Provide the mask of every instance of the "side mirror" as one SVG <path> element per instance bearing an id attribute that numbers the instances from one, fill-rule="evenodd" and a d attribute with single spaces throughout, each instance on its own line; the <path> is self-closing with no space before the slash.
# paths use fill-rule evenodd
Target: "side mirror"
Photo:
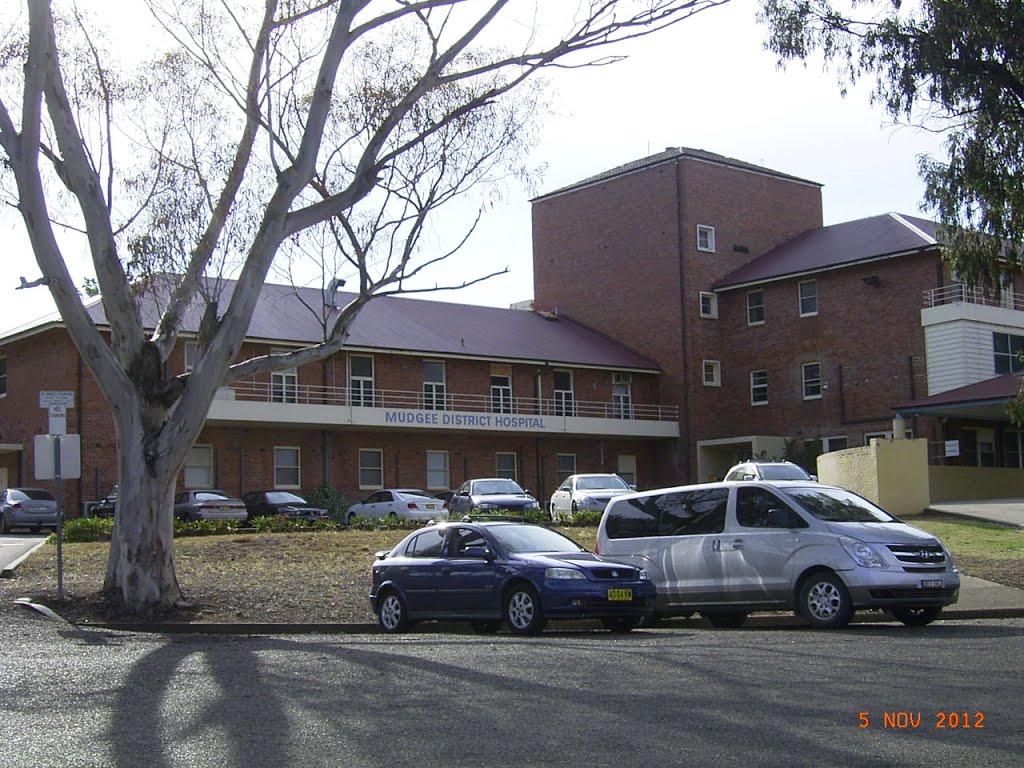
<path id="1" fill-rule="evenodd" d="M 493 553 L 486 547 L 475 546 L 466 548 L 464 552 L 462 553 L 464 557 L 469 558 L 484 559 L 489 561 L 493 560 Z"/>

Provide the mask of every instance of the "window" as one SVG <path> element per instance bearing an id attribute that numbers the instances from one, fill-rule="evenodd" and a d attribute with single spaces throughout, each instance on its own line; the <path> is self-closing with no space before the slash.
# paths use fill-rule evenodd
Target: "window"
<path id="1" fill-rule="evenodd" d="M 496 477 L 517 480 L 517 458 L 515 452 L 497 452 L 495 456 Z"/>
<path id="2" fill-rule="evenodd" d="M 824 453 L 848 449 L 848 440 L 847 436 L 835 436 L 833 437 L 826 437 L 822 439 L 822 449 Z"/>
<path id="3" fill-rule="evenodd" d="M 349 400 L 351 405 L 370 407 L 374 406 L 374 365 L 373 358 L 369 356 L 349 355 Z"/>
<path id="4" fill-rule="evenodd" d="M 447 451 L 426 451 L 427 483 L 429 489 L 434 490 L 446 490 L 450 487 L 449 470 L 449 455 Z"/>
<path id="5" fill-rule="evenodd" d="M 720 361 L 714 360 L 704 360 L 702 365 L 703 375 L 703 384 L 707 386 L 721 387 L 720 368 Z"/>
<path id="6" fill-rule="evenodd" d="M 729 489 L 716 488 L 711 489 L 643 495 L 609 505 L 605 522 L 607 534 L 612 539 L 642 537 L 699 535 L 724 532 L 729 495 Z"/>
<path id="7" fill-rule="evenodd" d="M 737 523 L 742 527 L 753 528 L 805 528 L 809 525 L 785 503 L 773 494 L 763 488 L 752 487 L 737 489 L 736 508 Z"/>
<path id="8" fill-rule="evenodd" d="M 554 415 L 559 416 L 570 416 L 574 414 L 573 376 L 571 371 L 560 371 L 556 370 L 553 375 L 554 383 Z"/>
<path id="9" fill-rule="evenodd" d="M 822 395 L 821 372 L 821 367 L 820 363 L 815 362 L 813 363 L 802 364 L 803 400 L 821 399 Z"/>
<path id="10" fill-rule="evenodd" d="M 423 532 L 412 538 L 406 548 L 405 554 L 409 557 L 426 558 L 438 558 L 442 556 L 443 550 L 444 530 L 431 529 Z"/>
<path id="11" fill-rule="evenodd" d="M 358 454 L 359 462 L 359 483 L 360 489 L 383 488 L 383 452 L 379 449 L 360 449 Z"/>
<path id="12" fill-rule="evenodd" d="M 630 374 L 620 373 L 613 374 L 612 401 L 612 418 L 632 419 L 631 386 L 632 379 Z"/>
<path id="13" fill-rule="evenodd" d="M 697 225 L 696 229 L 697 235 L 697 250 L 705 252 L 715 252 L 715 231 L 714 227 L 705 225 Z"/>
<path id="14" fill-rule="evenodd" d="M 186 488 L 210 488 L 214 487 L 213 462 L 213 447 L 208 445 L 195 445 L 188 451 L 183 470 L 183 483 Z"/>
<path id="15" fill-rule="evenodd" d="M 184 345 L 184 369 L 186 373 L 193 371 L 197 362 L 198 354 L 198 342 L 192 341 L 186 341 Z"/>
<path id="16" fill-rule="evenodd" d="M 556 484 L 561 485 L 570 476 L 576 474 L 576 454 L 556 454 Z"/>
<path id="17" fill-rule="evenodd" d="M 512 399 L 511 366 L 505 365 L 491 365 L 491 411 L 497 413 L 512 413 Z"/>
<path id="18" fill-rule="evenodd" d="M 766 370 L 752 371 L 750 374 L 750 396 L 752 405 L 764 405 L 768 404 L 768 375 Z"/>
<path id="19" fill-rule="evenodd" d="M 274 488 L 301 488 L 300 458 L 300 449 L 296 447 L 274 447 Z"/>
<path id="20" fill-rule="evenodd" d="M 0 397 L 6 396 L 7 392 L 7 383 L 6 358 L 0 358 Z"/>
<path id="21" fill-rule="evenodd" d="M 700 316 L 704 318 L 718 319 L 718 303 L 716 294 L 702 291 L 700 294 Z"/>
<path id="22" fill-rule="evenodd" d="M 801 317 L 817 315 L 818 311 L 816 284 L 815 280 L 801 281 L 798 286 L 799 300 L 799 311 Z"/>
<path id="23" fill-rule="evenodd" d="M 756 290 L 747 292 L 747 319 L 748 325 L 758 325 L 765 323 L 765 313 L 764 294 L 762 290 Z"/>
<path id="24" fill-rule="evenodd" d="M 271 372 L 271 401 L 278 403 L 296 403 L 298 399 L 298 377 L 296 368 L 289 368 Z M 277 355 L 286 354 L 291 350 L 283 349 L 272 349 L 272 354 Z"/>
<path id="25" fill-rule="evenodd" d="M 1021 354 L 1024 349 L 1024 336 L 1001 333 L 993 333 L 994 367 L 996 375 L 1022 372 L 1024 368 L 1024 361 Z"/>
<path id="26" fill-rule="evenodd" d="M 628 485 L 637 486 L 637 464 L 635 455 L 620 455 L 617 459 L 617 474 L 624 479 Z"/>
<path id="27" fill-rule="evenodd" d="M 440 361 L 423 361 L 423 407 L 427 410 L 445 410 L 445 363 Z"/>
<path id="28" fill-rule="evenodd" d="M 1015 430 L 1007 430 L 1003 436 L 1003 445 L 1004 449 L 1003 462 L 1003 466 L 1015 468 L 1024 468 L 1024 436 L 1023 432 Z"/>
<path id="29" fill-rule="evenodd" d="M 962 434 L 961 445 L 961 458 L 963 466 L 990 467 L 995 467 L 995 433 L 993 429 L 965 429 Z"/>

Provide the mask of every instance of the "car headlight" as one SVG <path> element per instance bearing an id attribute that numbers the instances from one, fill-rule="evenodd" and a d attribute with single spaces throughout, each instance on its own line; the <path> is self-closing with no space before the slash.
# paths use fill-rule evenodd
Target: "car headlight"
<path id="1" fill-rule="evenodd" d="M 532 511 L 540 510 L 540 506 L 538 502 L 534 501 L 526 504 L 524 508 L 525 510 Z"/>
<path id="2" fill-rule="evenodd" d="M 649 576 L 646 570 L 640 569 L 638 572 L 638 576 L 639 580 L 649 580 Z"/>
<path id="3" fill-rule="evenodd" d="M 596 506 L 597 504 L 596 500 L 591 497 L 587 495 L 583 495 L 578 498 L 578 504 L 584 506 L 589 507 Z"/>
<path id="4" fill-rule="evenodd" d="M 500 508 L 497 504 L 485 502 L 482 502 L 476 505 L 476 509 L 479 511 L 496 511 L 500 509 Z"/>
<path id="5" fill-rule="evenodd" d="M 867 568 L 884 568 L 888 566 L 885 561 L 875 548 L 865 543 L 849 537 L 840 537 L 839 540 L 843 547 L 850 556 L 859 566 Z"/>
<path id="6" fill-rule="evenodd" d="M 561 567 L 554 567 L 545 569 L 545 580 L 585 580 L 586 578 L 582 571 L 573 568 Z"/>

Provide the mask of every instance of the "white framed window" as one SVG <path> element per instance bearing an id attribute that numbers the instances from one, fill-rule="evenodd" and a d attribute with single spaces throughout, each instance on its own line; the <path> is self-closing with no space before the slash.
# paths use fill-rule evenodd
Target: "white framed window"
<path id="1" fill-rule="evenodd" d="M 822 438 L 822 451 L 825 453 L 848 449 L 848 437 L 844 435 L 842 436 L 832 436 Z"/>
<path id="2" fill-rule="evenodd" d="M 556 454 L 556 486 L 560 486 L 566 479 L 572 475 L 576 474 L 576 454 Z"/>
<path id="3" fill-rule="evenodd" d="M 379 449 L 359 449 L 358 455 L 359 467 L 359 489 L 378 489 L 383 488 L 383 452 Z"/>
<path id="4" fill-rule="evenodd" d="M 288 368 L 271 372 L 271 401 L 278 403 L 298 403 L 298 376 L 296 368 Z M 284 349 L 273 349 L 271 354 L 284 354 L 291 350 Z"/>
<path id="5" fill-rule="evenodd" d="M 570 416 L 574 414 L 574 398 L 573 375 L 571 371 L 565 370 L 556 370 L 553 374 L 554 398 L 554 415 L 559 416 Z"/>
<path id="6" fill-rule="evenodd" d="M 198 355 L 198 342 L 194 341 L 186 341 L 184 344 L 184 370 L 187 374 L 193 371 L 197 361 Z"/>
<path id="7" fill-rule="evenodd" d="M 491 365 L 491 411 L 497 413 L 513 413 L 512 402 L 511 365 Z"/>
<path id="8" fill-rule="evenodd" d="M 804 317 L 813 316 L 818 314 L 818 305 L 816 285 L 816 280 L 808 280 L 799 282 L 798 291 L 798 300 L 800 317 Z"/>
<path id="9" fill-rule="evenodd" d="M 274 487 L 280 489 L 299 489 L 301 484 L 300 448 L 287 446 L 274 446 Z"/>
<path id="10" fill-rule="evenodd" d="M 449 464 L 449 455 L 447 451 L 428 451 L 426 453 L 427 484 L 429 490 L 446 490 L 450 488 Z"/>
<path id="11" fill-rule="evenodd" d="M 715 244 L 715 227 L 706 225 L 697 225 L 696 229 L 697 243 L 697 247 L 698 251 L 714 253 L 716 249 Z"/>
<path id="12" fill-rule="evenodd" d="M 441 361 L 425 360 L 423 364 L 423 407 L 427 410 L 445 410 L 446 396 L 446 374 L 445 363 Z"/>
<path id="13" fill-rule="evenodd" d="M 721 387 L 721 378 L 720 361 L 716 360 L 703 360 L 702 364 L 703 380 L 704 386 L 708 386 Z"/>
<path id="14" fill-rule="evenodd" d="M 374 407 L 374 361 L 372 356 L 360 355 L 349 355 L 349 401 L 352 406 Z"/>
<path id="15" fill-rule="evenodd" d="M 768 374 L 766 370 L 750 371 L 750 395 L 751 405 L 758 406 L 768 404 Z"/>
<path id="16" fill-rule="evenodd" d="M 612 418 L 628 419 L 632 418 L 631 384 L 632 380 L 631 374 L 621 373 L 613 373 L 612 400 Z"/>
<path id="17" fill-rule="evenodd" d="M 700 291 L 700 315 L 702 318 L 717 319 L 719 315 L 718 312 L 718 297 L 716 293 Z"/>
<path id="18" fill-rule="evenodd" d="M 510 479 L 514 481 L 518 479 L 517 468 L 517 457 L 515 452 L 496 452 L 495 457 L 495 465 L 496 477 Z"/>
<path id="19" fill-rule="evenodd" d="M 186 488 L 214 488 L 213 458 L 213 445 L 194 445 L 188 452 L 183 469 L 183 483 Z"/>
<path id="20" fill-rule="evenodd" d="M 765 312 L 764 293 L 762 289 L 747 291 L 747 321 L 748 325 L 760 325 L 765 323 Z"/>
<path id="21" fill-rule="evenodd" d="M 822 395 L 821 366 L 819 362 L 811 362 L 802 365 L 802 387 L 804 400 L 821 399 Z"/>

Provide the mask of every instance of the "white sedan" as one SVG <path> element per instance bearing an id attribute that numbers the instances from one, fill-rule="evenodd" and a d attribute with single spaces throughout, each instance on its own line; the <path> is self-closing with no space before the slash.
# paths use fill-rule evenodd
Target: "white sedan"
<path id="1" fill-rule="evenodd" d="M 589 510 L 602 512 L 612 497 L 632 492 L 636 490 L 618 475 L 594 473 L 570 475 L 553 494 L 550 501 L 550 513 L 553 521 L 558 521 L 563 514 L 568 514 L 583 510 Z"/>
<path id="2" fill-rule="evenodd" d="M 422 490 L 414 489 L 385 489 L 373 493 L 361 502 L 350 506 L 346 514 L 346 521 L 350 524 L 355 517 L 376 518 L 392 517 L 413 520 L 440 520 L 448 518 L 448 506 L 442 499 L 434 498 Z"/>

